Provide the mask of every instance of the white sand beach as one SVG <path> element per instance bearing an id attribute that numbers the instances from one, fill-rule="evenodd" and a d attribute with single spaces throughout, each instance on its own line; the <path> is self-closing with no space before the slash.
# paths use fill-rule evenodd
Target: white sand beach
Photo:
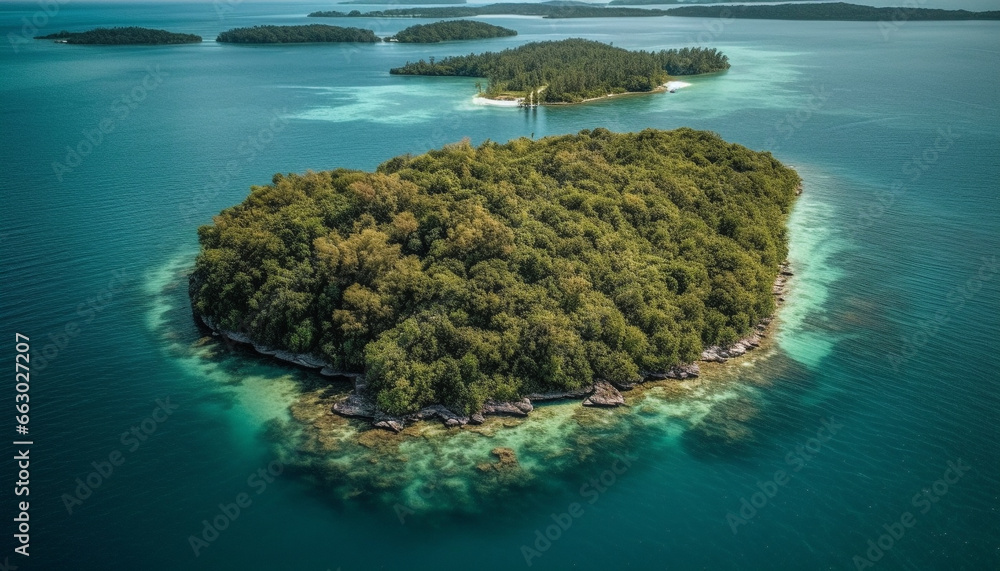
<path id="1" fill-rule="evenodd" d="M 523 99 L 519 98 L 514 100 L 503 100 L 491 99 L 477 96 L 473 98 L 473 103 L 477 105 L 495 106 L 502 107 L 518 107 Z"/>

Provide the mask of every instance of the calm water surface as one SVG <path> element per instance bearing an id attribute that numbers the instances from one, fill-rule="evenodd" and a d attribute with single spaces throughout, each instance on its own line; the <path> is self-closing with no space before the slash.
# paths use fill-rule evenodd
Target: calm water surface
<path id="1" fill-rule="evenodd" d="M 0 48 L 0 119 L 5 137 L 0 149 L 2 334 L 30 334 L 35 352 L 31 394 L 31 559 L 11 557 L 22 569 L 520 569 L 526 564 L 521 549 L 574 501 L 587 509 L 530 567 L 545 569 L 849 569 L 908 511 L 916 522 L 877 552 L 881 569 L 1000 569 L 1000 457 L 997 449 L 1000 209 L 1000 22 L 909 22 L 886 34 L 873 23 L 740 21 L 725 23 L 682 18 L 555 20 L 491 16 L 485 20 L 519 30 L 520 36 L 470 44 L 241 46 L 215 44 L 154 47 L 67 46 L 35 41 Z M 399 153 L 417 153 L 468 137 L 475 143 L 562 134 L 600 126 L 619 131 L 684 126 L 710 130 L 755 149 L 768 149 L 802 174 L 806 187 L 789 224 L 795 276 L 772 355 L 730 372 L 731 392 L 753 400 L 743 437 L 727 446 L 708 442 L 689 430 L 722 397 L 694 393 L 622 414 L 659 429 L 631 446 L 636 459 L 592 505 L 578 490 L 609 465 L 553 476 L 524 497 L 501 497 L 476 513 L 401 523 L 391 507 L 331 500 L 296 474 L 284 473 L 269 483 L 247 478 L 275 459 L 262 429 L 270 419 L 288 419 L 287 406 L 307 375 L 236 354 L 205 360 L 188 349 L 199 337 L 186 308 L 185 272 L 197 251 L 196 228 L 276 173 L 345 167 L 369 169 Z M 701 43 L 723 49 L 734 66 L 726 74 L 688 79 L 693 85 L 674 93 L 529 112 L 473 105 L 474 79 L 390 77 L 386 69 L 412 60 L 581 36 L 629 48 L 660 49 Z M 233 26 L 310 23 L 303 14 L 331 5 L 245 3 L 219 14 L 211 3 L 128 6 L 66 3 L 40 33 L 124 24 L 166 28 L 211 37 Z M 196 558 L 187 539 L 244 491 L 253 502 Z M 68 514 L 64 497 L 117 449 L 125 461 Z M 17 36 L 38 5 L 1 4 L 0 32 Z M 121 440 L 167 397 L 175 408 L 144 441 Z M 354 19 L 327 23 L 368 27 L 388 36 L 415 21 Z M 819 450 L 812 439 L 825 422 L 843 426 Z M 957 463 L 971 467 L 946 487 L 934 483 Z M 11 552 L 12 525 L 6 525 L 0 558 Z M 6 455 L 1 477 L 11 483 L 15 465 Z M 998 10 L 996 3 L 975 1 L 960 7 Z M 98 141 L 94 132 L 104 119 L 114 127 Z M 772 484 L 777 470 L 792 474 L 785 485 Z M 4 518 L 14 497 L 4 485 Z M 726 520 L 744 508 L 745 525 Z M 66 148 L 86 150 L 77 161 Z"/>

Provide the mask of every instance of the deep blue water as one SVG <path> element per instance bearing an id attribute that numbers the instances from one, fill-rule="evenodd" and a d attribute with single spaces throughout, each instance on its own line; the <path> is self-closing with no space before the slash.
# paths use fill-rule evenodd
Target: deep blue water
<path id="1" fill-rule="evenodd" d="M 789 226 L 795 279 L 777 336 L 782 367 L 761 365 L 755 375 L 758 415 L 748 423 L 753 438 L 737 446 L 707 448 L 688 436 L 639 446 L 638 459 L 532 564 L 543 569 L 849 569 L 907 511 L 915 518 L 874 566 L 885 569 L 1000 569 L 1000 490 L 998 445 L 1000 297 L 1000 112 L 1000 22 L 908 22 L 885 34 L 875 24 L 677 19 L 571 20 L 495 17 L 486 20 L 519 30 L 520 36 L 475 44 L 251 47 L 214 44 L 159 47 L 96 47 L 10 40 L 38 5 L 1 4 L 0 209 L 0 331 L 9 341 L 1 354 L 13 360 L 15 331 L 31 336 L 31 558 L 12 554 L 14 464 L 6 453 L 2 477 L 3 556 L 24 569 L 518 569 L 526 565 L 521 549 L 574 501 L 594 472 L 564 475 L 543 495 L 491 505 L 483 514 L 401 525 L 392 509 L 329 502 L 300 478 L 284 473 L 262 489 L 247 478 L 274 459 L 259 434 L 266 419 L 282 415 L 291 380 L 304 374 L 236 356 L 226 374 L 210 373 L 182 350 L 199 337 L 185 309 L 185 271 L 197 251 L 196 228 L 276 173 L 345 167 L 369 169 L 399 153 L 417 153 L 468 137 L 474 142 L 562 134 L 599 126 L 619 131 L 686 126 L 710 130 L 755 149 L 768 149 L 801 172 L 806 185 Z M 474 80 L 388 76 L 387 68 L 424 57 L 450 55 L 573 36 L 593 38 L 629 48 L 658 49 L 702 43 L 729 53 L 733 68 L 725 74 L 695 79 L 676 93 L 531 112 L 473 105 Z M 210 37 L 231 26 L 307 23 L 304 14 L 329 4 L 247 4 L 209 4 L 97 5 L 66 3 L 39 33 L 130 23 Z M 254 502 L 196 558 L 187 538 L 244 491 Z M 63 498 L 116 449 L 126 460 L 69 514 Z M 176 407 L 136 449 L 120 435 L 143 422 L 167 396 Z M 734 534 L 727 520 L 759 486 L 776 491 Z M 104 118 L 115 127 L 66 171 L 67 146 L 84 151 Z M 348 20 L 388 36 L 413 20 Z M 816 452 L 811 438 L 830 419 L 843 427 Z M 971 466 L 957 481 L 934 489 L 951 462 Z M 924 514 L 912 499 L 925 489 L 937 500 Z M 793 474 L 785 486 L 767 484 L 779 469 Z M 13 439 L 14 420 L 5 415 L 0 430 Z M 956 8 L 999 9 L 995 3 L 974 2 Z M 9 407 L 15 395 L 12 378 L 2 396 Z M 126 116 L 119 97 L 134 99 Z"/>

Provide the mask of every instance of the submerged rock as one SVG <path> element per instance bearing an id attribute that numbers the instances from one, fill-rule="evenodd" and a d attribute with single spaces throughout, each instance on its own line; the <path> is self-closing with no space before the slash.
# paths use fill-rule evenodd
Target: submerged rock
<path id="1" fill-rule="evenodd" d="M 353 392 L 343 400 L 333 405 L 333 411 L 341 415 L 368 418 L 374 418 L 377 413 L 376 404 L 366 397 Z"/>
<path id="2" fill-rule="evenodd" d="M 398 433 L 403 430 L 404 426 L 399 420 L 393 419 L 385 420 L 374 422 L 373 427 L 389 430 Z"/>
<path id="3" fill-rule="evenodd" d="M 504 447 L 498 447 L 491 450 L 491 454 L 497 457 L 497 461 L 490 463 L 486 462 L 478 464 L 477 467 L 481 472 L 489 472 L 493 471 L 500 472 L 510 472 L 520 469 L 519 462 L 516 453 L 512 448 Z"/>
<path id="4" fill-rule="evenodd" d="M 645 377 L 640 377 L 627 381 L 609 381 L 615 388 L 621 391 L 630 391 L 643 382 L 647 380 Z"/>
<path id="5" fill-rule="evenodd" d="M 441 419 L 447 427 L 452 427 L 463 426 L 471 422 L 469 417 L 459 415 L 452 411 L 442 405 L 434 405 L 423 408 L 411 417 L 416 420 L 423 420 L 436 417 Z"/>
<path id="6" fill-rule="evenodd" d="M 755 333 L 728 346 L 715 346 L 707 348 L 702 353 L 701 360 L 711 362 L 724 362 L 732 358 L 744 355 L 749 350 L 758 347 L 760 343 L 760 339 L 759 335 Z"/>
<path id="7" fill-rule="evenodd" d="M 374 417 L 373 425 L 374 427 L 393 431 L 398 433 L 402 431 L 405 426 L 405 419 L 384 414 L 379 410 Z"/>
<path id="8" fill-rule="evenodd" d="M 558 391 L 542 393 L 532 393 L 524 397 L 533 403 L 537 401 L 542 402 L 546 401 L 568 399 L 573 398 L 577 398 L 589 395 L 594 389 L 594 385 L 590 384 L 578 389 L 563 391 Z"/>
<path id="9" fill-rule="evenodd" d="M 692 364 L 678 365 L 664 372 L 659 372 L 645 373 L 646 378 L 652 380 L 677 379 L 681 380 L 698 377 L 700 373 L 700 366 L 696 363 L 690 363 Z"/>
<path id="10" fill-rule="evenodd" d="M 597 381 L 594 386 L 594 393 L 582 402 L 584 406 L 592 406 L 615 407 L 625 404 L 624 398 L 616 388 L 606 381 Z"/>
<path id="11" fill-rule="evenodd" d="M 531 402 L 526 397 L 518 401 L 508 402 L 486 401 L 481 412 L 483 414 L 522 416 L 527 416 L 533 409 Z"/>
<path id="12" fill-rule="evenodd" d="M 727 400 L 716 405 L 685 434 L 687 438 L 696 440 L 704 446 L 716 446 L 727 447 L 737 444 L 744 444 L 755 439 L 754 433 L 749 424 L 760 412 L 756 404 L 746 397 L 740 397 L 735 399 Z"/>

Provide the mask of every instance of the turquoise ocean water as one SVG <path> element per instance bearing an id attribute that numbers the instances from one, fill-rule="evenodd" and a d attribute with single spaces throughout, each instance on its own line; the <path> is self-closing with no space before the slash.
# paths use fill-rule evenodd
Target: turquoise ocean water
<path id="1" fill-rule="evenodd" d="M 93 47 L 19 41 L 24 18 L 40 21 L 38 4 L 0 4 L 0 123 L 4 139 L 0 149 L 0 314 L 6 359 L 13 359 L 15 331 L 31 336 L 31 558 L 13 555 L 14 454 L 3 454 L 1 553 L 23 569 L 523 569 L 523 545 L 538 549 L 532 569 L 854 569 L 862 557 L 883 569 L 1000 569 L 1000 449 L 998 445 L 1000 298 L 1000 111 L 1000 22 L 905 22 L 887 31 L 872 23 L 721 21 L 679 18 L 554 20 L 494 16 L 484 20 L 519 30 L 520 36 L 468 44 L 248 46 Z M 542 482 L 434 518 L 399 518 L 393 501 L 344 501 L 290 468 L 270 481 L 250 477 L 276 459 L 264 427 L 289 418 L 288 406 L 311 376 L 223 348 L 191 349 L 200 337 L 187 310 L 185 273 L 197 251 L 196 228 L 276 173 L 345 167 L 369 169 L 397 154 L 421 152 L 468 137 L 475 143 L 562 134 L 600 126 L 619 131 L 683 126 L 711 130 L 754 149 L 768 149 L 803 175 L 805 187 L 790 222 L 792 286 L 770 349 L 719 374 L 719 385 L 646 398 L 606 425 L 596 459 L 576 470 L 547 471 L 538 442 L 569 408 L 544 407 L 534 428 L 507 437 Z M 386 69 L 410 61 L 567 37 L 586 37 L 637 50 L 706 45 L 723 49 L 734 65 L 728 73 L 694 79 L 677 93 L 531 111 L 475 106 L 473 79 L 391 77 Z M 201 34 L 209 41 L 221 30 L 244 25 L 314 23 L 303 15 L 328 4 L 217 3 L 132 5 L 63 3 L 38 33 L 127 24 Z M 197 557 L 188 540 L 242 492 L 253 500 Z M 124 461 L 69 513 L 65 498 L 116 450 Z M 139 440 L 121 439 L 168 398 L 176 408 Z M 585 510 L 549 544 L 535 541 L 575 501 Z M 416 21 L 351 19 L 324 23 L 369 27 L 386 36 Z M 634 459 L 612 484 L 580 489 L 626 453 Z M 706 425 L 732 429 L 738 438 L 706 437 Z M 3 391 L 4 407 L 14 404 L 13 377 Z M 13 441 L 14 419 L 5 416 L 0 431 Z M 822 445 L 813 439 L 824 426 L 836 433 Z M 999 9 L 991 2 L 970 2 L 969 9 Z M 97 138 L 102 120 L 114 128 Z M 415 508 L 410 490 L 399 501 Z"/>

